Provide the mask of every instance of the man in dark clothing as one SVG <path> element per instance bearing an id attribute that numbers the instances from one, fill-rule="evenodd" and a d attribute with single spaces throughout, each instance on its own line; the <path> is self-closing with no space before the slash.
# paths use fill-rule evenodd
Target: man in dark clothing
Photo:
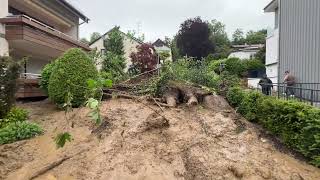
<path id="1" fill-rule="evenodd" d="M 259 81 L 259 84 L 262 88 L 262 93 L 269 96 L 270 94 L 271 96 L 271 90 L 273 87 L 273 82 L 268 78 L 266 74 L 262 76 L 264 77 Z"/>

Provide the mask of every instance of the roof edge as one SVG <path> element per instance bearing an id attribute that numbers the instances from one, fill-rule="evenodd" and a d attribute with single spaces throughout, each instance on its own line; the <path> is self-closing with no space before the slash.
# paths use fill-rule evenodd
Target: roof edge
<path id="1" fill-rule="evenodd" d="M 278 6 L 279 1 L 277 0 L 272 0 L 264 9 L 263 8 L 264 12 L 268 13 L 266 12 L 275 12 L 275 10 Z"/>
<path id="2" fill-rule="evenodd" d="M 72 11 L 81 19 L 85 22 L 88 23 L 90 19 L 86 16 L 79 10 L 76 8 L 71 4 L 65 0 L 56 0 L 58 1 Z"/>
<path id="3" fill-rule="evenodd" d="M 115 27 L 111 29 L 105 33 L 95 40 L 93 42 L 89 43 L 89 46 L 93 45 L 95 43 L 102 38 L 108 34 L 114 29 L 117 27 Z M 129 36 L 125 33 L 119 29 L 120 33 L 124 34 L 125 36 L 132 39 L 133 40 L 134 40 L 140 44 L 144 44 L 144 42 L 134 37 Z"/>

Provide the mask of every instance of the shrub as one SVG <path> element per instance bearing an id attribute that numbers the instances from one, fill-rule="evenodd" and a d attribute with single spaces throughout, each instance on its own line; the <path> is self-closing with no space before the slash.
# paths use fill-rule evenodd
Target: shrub
<path id="1" fill-rule="evenodd" d="M 4 118 L 8 112 L 9 112 L 15 101 L 15 93 L 17 89 L 16 82 L 17 79 L 19 75 L 20 69 L 20 64 L 8 57 L 0 57 L 0 119 Z"/>
<path id="2" fill-rule="evenodd" d="M 258 70 L 262 70 L 266 67 L 265 66 L 260 60 L 251 59 L 253 60 L 244 60 L 243 63 L 245 64 L 246 68 L 247 71 Z"/>
<path id="3" fill-rule="evenodd" d="M 245 95 L 243 91 L 240 87 L 231 87 L 227 93 L 226 97 L 228 101 L 230 104 L 231 105 L 235 107 L 238 107 L 241 103 Z"/>
<path id="4" fill-rule="evenodd" d="M 27 120 L 28 116 L 28 112 L 25 110 L 17 107 L 13 107 L 7 115 L 2 119 L 0 119 L 0 128 L 4 127 L 5 126 L 10 123 L 17 122 L 19 122 Z"/>
<path id="5" fill-rule="evenodd" d="M 258 117 L 257 118 L 259 111 L 258 105 L 260 102 L 264 97 L 265 96 L 261 93 L 256 91 L 251 91 L 244 93 L 244 95 L 241 103 L 240 103 L 238 111 L 247 119 L 250 121 L 252 121 L 256 122 Z"/>
<path id="6" fill-rule="evenodd" d="M 156 52 L 154 48 L 151 44 L 142 44 L 138 46 L 137 47 L 137 52 L 133 52 L 130 56 L 130 57 L 132 61 L 133 65 L 137 67 L 141 73 L 142 73 L 155 69 L 158 62 Z"/>
<path id="7" fill-rule="evenodd" d="M 220 74 L 220 64 L 224 64 L 225 66 L 223 70 L 223 72 L 227 73 L 231 75 L 235 75 L 240 77 L 243 76 L 247 69 L 246 62 L 241 60 L 237 58 L 230 58 L 228 59 L 224 59 L 212 61 L 209 65 L 209 69 L 212 71 L 217 72 L 215 73 Z"/>
<path id="8" fill-rule="evenodd" d="M 49 80 L 51 75 L 56 61 L 58 61 L 58 58 L 57 60 L 53 62 L 48 64 L 42 69 L 41 74 L 41 80 L 39 84 L 40 84 L 40 88 L 47 94 L 48 94 L 48 90 Z"/>
<path id="9" fill-rule="evenodd" d="M 233 75 L 236 75 L 240 77 L 244 75 L 243 74 L 246 72 L 246 68 L 245 64 L 239 59 L 237 58 L 230 58 L 225 61 L 225 65 L 226 71 Z"/>
<path id="10" fill-rule="evenodd" d="M 273 97 L 268 97 L 253 91 L 246 91 L 235 88 L 230 88 L 228 94 L 227 98 L 231 104 L 233 104 L 239 107 L 239 112 L 249 120 L 254 121 L 262 125 L 272 133 L 282 139 L 285 144 L 300 152 L 307 157 L 311 159 L 311 163 L 320 168 L 320 109 L 308 105 L 300 102 L 280 100 Z M 240 102 L 240 97 L 244 97 Z"/>
<path id="11" fill-rule="evenodd" d="M 98 73 L 95 66 L 86 53 L 79 49 L 70 49 L 61 57 L 60 57 L 58 62 L 56 62 L 51 76 L 49 80 L 48 92 L 50 99 L 54 101 L 57 105 L 64 105 L 66 96 L 70 93 L 72 96 L 72 100 L 71 102 L 74 107 L 77 107 L 83 104 L 86 100 L 86 94 L 88 93 L 87 82 L 88 79 L 97 79 Z"/>
<path id="12" fill-rule="evenodd" d="M 43 132 L 41 128 L 36 124 L 32 123 L 29 123 L 25 121 L 21 122 L 11 123 L 5 127 L 0 129 L 0 144 L 6 144 L 14 142 L 20 140 L 28 139 L 33 137 L 37 135 L 39 135 Z"/>

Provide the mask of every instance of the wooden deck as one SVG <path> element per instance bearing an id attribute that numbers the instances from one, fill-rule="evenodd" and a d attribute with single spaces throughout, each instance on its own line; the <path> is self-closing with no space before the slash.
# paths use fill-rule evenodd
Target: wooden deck
<path id="1" fill-rule="evenodd" d="M 18 79 L 17 85 L 18 83 L 18 89 L 16 95 L 16 97 L 17 99 L 26 98 L 45 97 L 46 97 L 46 94 L 40 89 L 39 82 L 41 80 L 37 79 Z"/>

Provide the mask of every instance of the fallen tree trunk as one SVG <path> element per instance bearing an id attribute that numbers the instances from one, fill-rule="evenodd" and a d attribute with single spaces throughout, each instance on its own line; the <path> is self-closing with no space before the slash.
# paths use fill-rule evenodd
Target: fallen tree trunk
<path id="1" fill-rule="evenodd" d="M 164 93 L 164 98 L 166 102 L 169 107 L 176 107 L 178 103 L 180 91 L 177 88 L 171 87 Z"/>

